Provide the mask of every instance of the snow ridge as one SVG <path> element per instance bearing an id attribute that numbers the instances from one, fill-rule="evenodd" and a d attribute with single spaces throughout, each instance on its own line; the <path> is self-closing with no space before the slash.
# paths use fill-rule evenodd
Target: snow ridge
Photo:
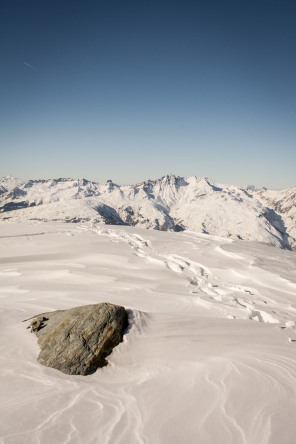
<path id="1" fill-rule="evenodd" d="M 24 181 L 7 176 L 0 180 L 0 220 L 10 222 L 41 221 L 85 222 L 89 221 L 115 225 L 128 225 L 165 231 L 182 231 L 187 230 L 234 239 L 255 240 L 283 248 L 296 248 L 296 187 L 279 192 L 273 192 L 265 189 L 259 190 L 251 186 L 245 189 L 238 186 L 219 184 L 207 178 L 199 178 L 195 176 L 184 178 L 170 174 L 156 180 L 148 180 L 135 185 L 119 186 L 109 179 L 104 185 L 84 179 L 61 178 L 57 179 Z"/>

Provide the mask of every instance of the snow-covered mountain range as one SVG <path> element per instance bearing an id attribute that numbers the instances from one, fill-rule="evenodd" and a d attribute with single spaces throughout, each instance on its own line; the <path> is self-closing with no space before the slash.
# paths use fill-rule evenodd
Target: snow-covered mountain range
<path id="1" fill-rule="evenodd" d="M 101 184 L 83 179 L 72 179 L 30 180 L 26 182 L 7 175 L 0 180 L 0 221 L 15 222 L 33 221 L 98 222 L 115 225 L 130 225 L 159 230 L 181 231 L 186 230 L 232 238 L 261 241 L 283 248 L 296 249 L 296 187 L 281 191 L 273 191 L 264 189 L 258 190 L 253 187 L 242 188 L 238 186 L 218 184 L 207 178 L 188 177 L 184 178 L 173 175 L 167 175 L 157 180 L 150 180 L 132 185 L 120 186 L 109 180 L 105 183 Z"/>

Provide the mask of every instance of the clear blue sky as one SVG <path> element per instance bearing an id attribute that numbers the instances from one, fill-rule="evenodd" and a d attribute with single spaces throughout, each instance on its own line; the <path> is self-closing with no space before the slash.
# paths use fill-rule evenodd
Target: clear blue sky
<path id="1" fill-rule="evenodd" d="M 271 188 L 285 188 L 296 184 L 296 2 L 283 0 L 229 1 L 105 0 L 0 0 L 0 41 L 1 63 L 0 86 L 0 176 L 10 174 L 23 178 L 84 177 L 102 182 L 109 178 L 118 183 L 131 183 L 172 173 L 182 176 L 207 176 L 219 182 L 264 185 Z"/>

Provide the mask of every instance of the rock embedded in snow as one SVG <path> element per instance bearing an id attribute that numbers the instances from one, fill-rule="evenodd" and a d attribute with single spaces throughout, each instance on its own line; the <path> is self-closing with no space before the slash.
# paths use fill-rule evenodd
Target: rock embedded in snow
<path id="1" fill-rule="evenodd" d="M 122 340 L 123 332 L 128 324 L 128 320 L 127 313 L 124 307 L 106 303 L 98 303 L 100 304 L 80 306 L 66 310 L 61 310 L 45 313 L 36 316 L 31 324 L 32 330 L 38 337 L 38 343 L 41 349 L 38 360 L 43 365 L 57 369 L 67 374 L 74 375 L 89 375 L 93 373 L 100 367 L 107 365 L 106 357 L 111 353 L 113 348 L 119 344 Z"/>

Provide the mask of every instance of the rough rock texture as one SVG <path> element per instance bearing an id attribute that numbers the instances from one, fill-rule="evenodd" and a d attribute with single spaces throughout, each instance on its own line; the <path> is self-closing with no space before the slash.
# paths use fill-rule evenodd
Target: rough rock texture
<path id="1" fill-rule="evenodd" d="M 106 357 L 111 353 L 113 348 L 121 342 L 124 329 L 127 327 L 128 323 L 127 313 L 124 307 L 106 303 L 101 303 L 94 305 L 89 305 L 81 306 L 66 310 L 62 310 L 45 313 L 36 316 L 28 328 L 37 335 L 39 345 L 41 350 L 37 360 L 43 365 L 57 369 L 67 374 L 74 375 L 88 375 L 93 373 L 100 367 L 107 365 Z"/>

